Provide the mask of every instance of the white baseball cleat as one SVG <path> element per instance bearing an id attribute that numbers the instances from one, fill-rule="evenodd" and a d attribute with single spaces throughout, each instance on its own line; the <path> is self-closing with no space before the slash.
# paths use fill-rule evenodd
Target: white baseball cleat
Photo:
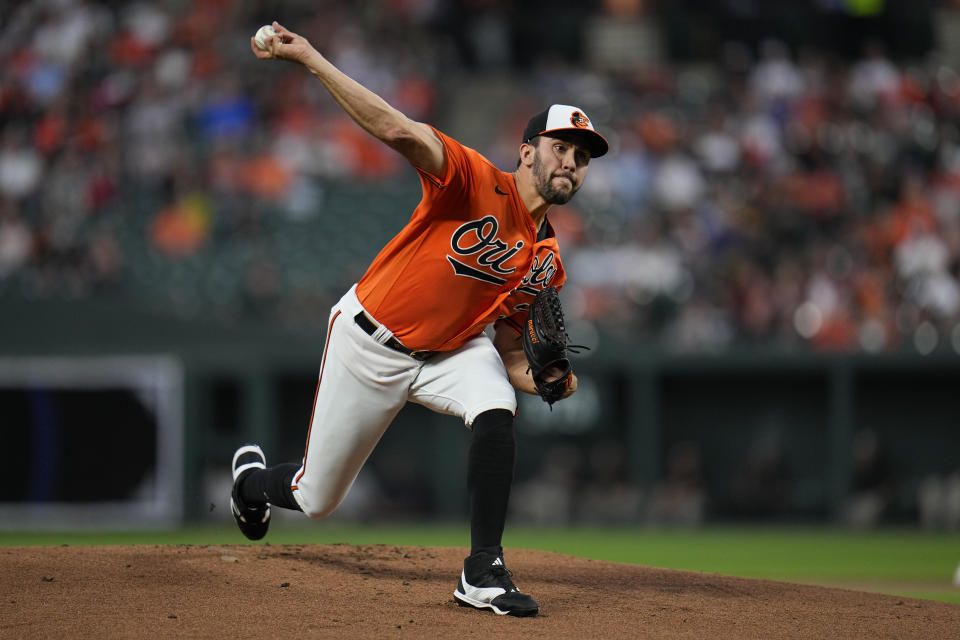
<path id="1" fill-rule="evenodd" d="M 466 558 L 457 589 L 453 593 L 458 605 L 490 610 L 499 615 L 510 615 L 519 617 L 536 616 L 539 610 L 539 605 L 531 596 L 520 592 L 511 579 L 511 572 L 506 569 L 502 557 L 490 554 L 479 553 Z"/>

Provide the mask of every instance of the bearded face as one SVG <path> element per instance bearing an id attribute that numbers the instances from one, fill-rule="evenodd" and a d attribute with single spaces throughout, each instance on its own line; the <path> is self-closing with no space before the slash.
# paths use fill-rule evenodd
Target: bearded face
<path id="1" fill-rule="evenodd" d="M 547 204 L 560 205 L 567 203 L 581 186 L 576 183 L 577 178 L 575 174 L 565 171 L 559 166 L 552 170 L 547 167 L 541 159 L 539 145 L 534 152 L 532 171 L 533 182 L 539 194 Z"/>

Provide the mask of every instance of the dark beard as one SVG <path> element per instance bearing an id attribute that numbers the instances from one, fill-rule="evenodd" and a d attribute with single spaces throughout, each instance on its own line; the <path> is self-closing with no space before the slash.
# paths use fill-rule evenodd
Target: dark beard
<path id="1" fill-rule="evenodd" d="M 532 172 L 537 190 L 546 203 L 553 205 L 559 205 L 566 204 L 572 197 L 576 193 L 577 189 L 571 179 L 571 188 L 569 192 L 562 191 L 553 186 L 551 176 L 547 176 L 543 168 L 539 155 L 539 151 L 536 151 L 533 159 Z"/>

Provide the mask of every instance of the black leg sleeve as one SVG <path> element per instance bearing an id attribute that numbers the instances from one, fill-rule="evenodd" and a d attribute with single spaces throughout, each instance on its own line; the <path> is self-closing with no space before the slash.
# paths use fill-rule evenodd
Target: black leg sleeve
<path id="1" fill-rule="evenodd" d="M 515 453 L 515 443 L 513 427 L 513 415 L 507 410 L 497 409 L 484 412 L 475 419 L 472 426 L 472 440 L 469 449 L 467 471 L 467 486 L 470 504 L 471 524 L 471 554 L 481 552 L 502 555 L 501 544 L 513 476 Z"/>
<path id="2" fill-rule="evenodd" d="M 300 465 L 295 463 L 285 463 L 263 470 L 257 469 L 250 472 L 242 479 L 238 488 L 240 499 L 247 505 L 256 506 L 268 502 L 273 506 L 294 510 L 302 510 L 293 495 L 291 488 L 292 480 Z"/>

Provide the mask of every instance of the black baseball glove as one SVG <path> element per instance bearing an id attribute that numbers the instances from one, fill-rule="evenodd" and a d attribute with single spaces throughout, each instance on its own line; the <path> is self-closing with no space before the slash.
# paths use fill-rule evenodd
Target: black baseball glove
<path id="1" fill-rule="evenodd" d="M 543 400 L 551 405 L 561 399 L 568 387 L 572 369 L 567 354 L 568 350 L 576 354 L 582 345 L 568 345 L 569 338 L 565 329 L 563 314 L 557 288 L 552 286 L 544 289 L 537 294 L 529 309 L 521 341 L 537 391 Z"/>

